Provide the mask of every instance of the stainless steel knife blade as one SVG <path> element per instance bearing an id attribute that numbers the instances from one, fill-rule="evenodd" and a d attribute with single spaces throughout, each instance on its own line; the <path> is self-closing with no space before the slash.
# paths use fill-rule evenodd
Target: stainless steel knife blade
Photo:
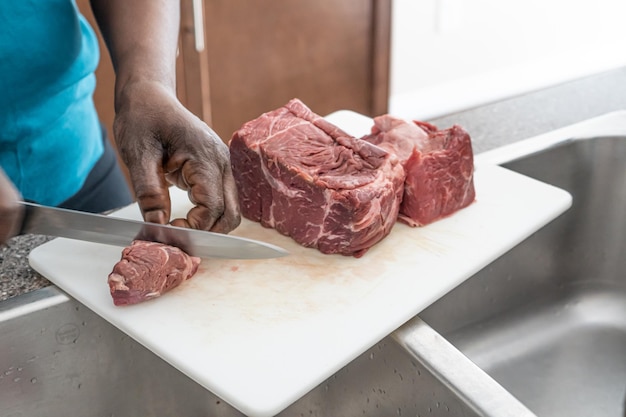
<path id="1" fill-rule="evenodd" d="M 125 247 L 137 239 L 159 242 L 179 247 L 191 255 L 207 258 L 246 259 L 257 259 L 281 257 L 288 255 L 287 251 L 275 245 L 250 239 L 218 233 L 118 218 L 114 217 L 40 205 L 28 202 L 20 202 L 24 207 L 24 218 L 20 234 L 30 233 L 61 237 Z"/>

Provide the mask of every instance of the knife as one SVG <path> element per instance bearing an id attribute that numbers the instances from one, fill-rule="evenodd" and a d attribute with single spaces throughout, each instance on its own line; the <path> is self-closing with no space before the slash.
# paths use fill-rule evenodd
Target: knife
<path id="1" fill-rule="evenodd" d="M 209 258 L 242 259 L 259 259 L 280 257 L 288 255 L 287 251 L 277 246 L 255 240 L 218 233 L 112 217 L 103 215 L 45 206 L 28 202 L 19 202 L 24 208 L 24 216 L 20 234 L 30 233 L 61 237 L 124 247 L 130 245 L 134 239 L 154 241 L 178 247 L 193 256 Z"/>

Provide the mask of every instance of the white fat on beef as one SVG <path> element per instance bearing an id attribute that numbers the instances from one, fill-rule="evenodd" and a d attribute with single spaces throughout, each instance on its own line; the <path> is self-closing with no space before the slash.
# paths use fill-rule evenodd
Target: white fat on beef
<path id="1" fill-rule="evenodd" d="M 371 134 L 362 138 L 367 141 L 381 147 L 398 156 L 406 174 L 403 197 L 398 219 L 411 226 L 423 226 L 450 215 L 472 203 L 475 199 L 473 155 L 470 136 L 462 127 L 455 125 L 450 128 L 440 130 L 432 124 L 421 122 L 409 122 L 386 114 L 375 118 Z"/>
<path id="2" fill-rule="evenodd" d="M 297 98 L 283 106 L 244 124 L 233 136 L 230 142 L 231 162 L 239 193 L 240 207 L 244 216 L 291 237 L 301 245 L 316 248 L 324 253 L 361 256 L 371 247 L 389 234 L 396 220 L 403 190 L 404 171 L 396 156 L 376 146 L 348 134 L 313 112 Z"/>

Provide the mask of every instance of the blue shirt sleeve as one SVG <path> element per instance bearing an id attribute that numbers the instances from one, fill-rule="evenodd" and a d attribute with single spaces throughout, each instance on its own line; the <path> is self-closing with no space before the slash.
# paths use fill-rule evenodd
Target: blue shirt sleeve
<path id="1" fill-rule="evenodd" d="M 101 130 L 92 97 L 96 82 L 94 72 L 98 64 L 99 53 L 96 35 L 72 0 L 22 0 L 0 2 L 0 127 L 0 165 L 21 192 L 24 198 L 48 205 L 56 205 L 66 200 L 78 191 L 103 151 Z"/>

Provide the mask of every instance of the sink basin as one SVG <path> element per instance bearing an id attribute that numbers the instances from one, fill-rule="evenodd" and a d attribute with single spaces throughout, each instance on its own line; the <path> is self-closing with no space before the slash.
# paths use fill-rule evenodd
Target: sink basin
<path id="1" fill-rule="evenodd" d="M 538 416 L 624 416 L 626 396 L 626 246 L 626 136 L 590 136 L 576 140 L 561 134 L 562 140 L 555 140 L 546 148 L 543 140 L 541 150 L 531 146 L 508 162 L 501 161 L 503 166 L 567 190 L 574 196 L 571 209 L 422 312 L 419 317 Z"/>

